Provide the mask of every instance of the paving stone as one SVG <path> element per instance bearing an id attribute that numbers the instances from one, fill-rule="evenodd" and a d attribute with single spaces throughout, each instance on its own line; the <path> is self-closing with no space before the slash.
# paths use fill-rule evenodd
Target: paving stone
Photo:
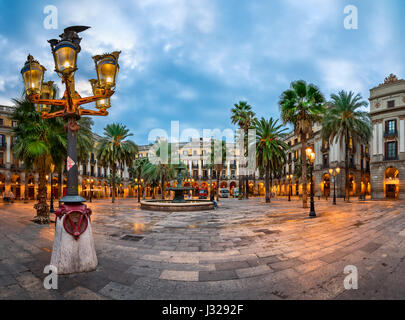
<path id="1" fill-rule="evenodd" d="M 248 268 L 249 267 L 249 263 L 246 261 L 237 261 L 235 262 L 228 262 L 216 263 L 215 266 L 215 270 L 221 271 L 226 270 L 233 270 L 237 269 Z"/>
<path id="2" fill-rule="evenodd" d="M 222 271 L 200 271 L 198 280 L 201 281 L 215 281 L 224 280 L 237 279 L 238 277 L 235 271 L 233 270 L 226 270 Z"/>
<path id="3" fill-rule="evenodd" d="M 64 294 L 64 297 L 69 300 L 102 300 L 106 299 L 102 296 L 86 288 L 78 286 L 74 289 Z"/>
<path id="4" fill-rule="evenodd" d="M 259 265 L 261 266 L 245 268 L 236 270 L 236 274 L 237 274 L 239 278 L 244 278 L 251 277 L 255 276 L 269 273 L 273 271 L 266 265 Z"/>
<path id="5" fill-rule="evenodd" d="M 197 271 L 183 271 L 167 270 L 163 270 L 159 278 L 162 279 L 166 280 L 183 281 L 198 281 L 199 279 L 199 272 Z"/>
<path id="6" fill-rule="evenodd" d="M 346 204 L 341 202 L 335 207 L 324 201 L 317 201 L 319 218 L 311 220 L 303 213 L 299 202 L 295 200 L 289 203 L 284 199 L 273 199 L 271 207 L 265 204 L 261 198 L 244 201 L 224 198 L 221 208 L 214 213 L 210 212 L 167 213 L 142 211 L 130 200 L 119 199 L 115 206 L 104 200 L 97 200 L 88 205 L 94 210 L 93 227 L 99 266 L 96 272 L 58 277 L 58 290 L 44 290 L 42 282 L 45 276 L 43 269 L 49 261 L 53 237 L 53 228 L 38 226 L 29 222 L 33 215 L 32 204 L 14 203 L 11 213 L 0 203 L 0 298 L 87 299 L 109 298 L 117 299 L 279 299 L 388 298 L 401 299 L 405 297 L 404 271 L 405 238 L 402 234 L 405 227 L 405 202 L 368 202 Z M 357 266 L 360 274 L 360 289 L 355 292 L 342 291 L 343 268 L 350 264 Z M 127 227 L 139 223 L 148 226 L 142 234 L 143 239 L 138 242 L 120 240 L 120 236 L 131 233 Z"/>

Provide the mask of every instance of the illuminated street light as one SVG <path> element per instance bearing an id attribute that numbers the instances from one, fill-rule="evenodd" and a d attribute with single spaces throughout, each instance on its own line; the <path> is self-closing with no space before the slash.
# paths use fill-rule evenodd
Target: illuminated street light
<path id="1" fill-rule="evenodd" d="M 316 155 L 312 148 L 307 148 L 306 150 L 306 154 L 308 159 L 310 163 L 310 193 L 311 197 L 310 204 L 310 211 L 309 216 L 312 217 L 316 217 L 314 201 L 313 179 L 313 168 Z"/>
<path id="2" fill-rule="evenodd" d="M 330 168 L 332 169 L 329 169 L 330 176 L 331 175 L 333 177 L 334 185 L 334 192 L 333 201 L 333 205 L 336 205 L 336 176 L 340 174 L 340 168 L 338 167 L 334 169 Z"/>
<path id="3" fill-rule="evenodd" d="M 291 201 L 292 185 L 292 181 L 293 175 L 291 174 L 289 174 L 285 177 L 287 177 L 289 185 L 288 198 L 289 203 Z"/>
<path id="4" fill-rule="evenodd" d="M 110 107 L 110 98 L 114 92 L 116 77 L 119 67 L 118 62 L 119 52 L 92 57 L 95 62 L 98 81 L 94 85 L 94 96 L 81 98 L 75 89 L 74 74 L 77 69 L 77 55 L 81 50 L 79 33 L 90 28 L 85 26 L 73 26 L 65 29 L 59 40 L 55 39 L 49 40 L 55 64 L 55 71 L 62 78 L 62 82 L 66 87 L 63 99 L 57 100 L 53 98 L 53 82 L 43 83 L 45 69 L 30 54 L 21 72 L 27 97 L 32 103 L 37 105 L 43 119 L 62 117 L 67 121 L 67 194 L 60 200 L 62 204 L 56 212 L 56 224 L 54 245 L 51 262 L 58 270 L 58 274 L 67 274 L 94 270 L 98 265 L 90 223 L 91 210 L 84 205 L 85 199 L 79 195 L 78 188 L 77 133 L 79 129 L 77 122 L 81 116 L 105 116 L 109 114 L 106 109 Z M 81 105 L 90 103 L 95 101 L 98 110 L 90 110 L 82 108 Z M 51 108 L 46 106 L 60 107 L 58 111 L 50 112 Z M 81 249 L 71 250 L 79 245 Z M 81 237 L 82 233 L 87 235 Z"/>

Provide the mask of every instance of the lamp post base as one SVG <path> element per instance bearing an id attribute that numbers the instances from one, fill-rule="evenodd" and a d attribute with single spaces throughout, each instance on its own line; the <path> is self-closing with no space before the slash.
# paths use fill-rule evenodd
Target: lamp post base
<path id="1" fill-rule="evenodd" d="M 91 212 L 83 203 L 65 203 L 56 213 L 57 216 L 56 221 L 54 241 L 52 255 L 50 264 L 56 267 L 58 274 L 72 274 L 93 271 L 97 268 L 98 262 L 92 233 L 91 222 L 89 217 Z"/>

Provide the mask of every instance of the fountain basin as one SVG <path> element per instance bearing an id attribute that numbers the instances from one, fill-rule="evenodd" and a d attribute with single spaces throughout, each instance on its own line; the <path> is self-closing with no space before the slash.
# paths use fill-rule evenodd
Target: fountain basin
<path id="1" fill-rule="evenodd" d="M 206 200 L 187 200 L 182 203 L 173 203 L 172 200 L 146 200 L 141 202 L 141 209 L 145 210 L 154 211 L 164 211 L 168 212 L 181 211 L 195 211 L 214 210 L 214 205 L 212 201 Z"/>

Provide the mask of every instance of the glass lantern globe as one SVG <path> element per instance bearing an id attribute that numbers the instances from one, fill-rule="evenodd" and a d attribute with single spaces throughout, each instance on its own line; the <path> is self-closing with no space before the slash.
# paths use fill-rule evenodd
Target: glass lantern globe
<path id="1" fill-rule="evenodd" d="M 21 71 L 27 96 L 34 94 L 41 94 L 42 84 L 43 80 L 46 69 L 41 65 L 40 65 L 38 61 L 34 60 L 33 56 L 29 55 L 25 64 Z"/>
<path id="2" fill-rule="evenodd" d="M 49 81 L 42 84 L 42 88 L 40 96 L 41 99 L 45 99 L 49 100 L 54 98 L 54 93 L 53 86 L 54 82 L 53 81 Z M 39 104 L 38 106 L 37 104 L 37 111 L 41 113 L 47 112 L 45 113 L 47 113 L 51 111 L 51 107 L 48 105 L 43 104 Z"/>
<path id="3" fill-rule="evenodd" d="M 72 73 L 77 70 L 77 60 L 78 48 L 71 41 L 67 40 L 62 40 L 55 42 L 51 42 L 51 46 L 55 64 L 55 71 L 61 76 L 67 75 Z"/>
<path id="4" fill-rule="evenodd" d="M 102 95 L 103 93 L 103 89 L 100 85 L 98 81 L 96 79 L 92 79 L 90 80 L 89 80 L 91 84 L 93 93 L 96 96 Z M 105 110 L 111 107 L 110 100 L 110 98 L 104 98 L 106 99 L 98 100 L 96 102 L 96 108 L 100 110 Z"/>
<path id="5" fill-rule="evenodd" d="M 121 52 L 116 51 L 110 54 L 97 55 L 93 57 L 97 74 L 99 85 L 103 88 L 110 89 L 115 87 L 116 77 L 118 73 L 119 69 L 118 59 Z"/>

